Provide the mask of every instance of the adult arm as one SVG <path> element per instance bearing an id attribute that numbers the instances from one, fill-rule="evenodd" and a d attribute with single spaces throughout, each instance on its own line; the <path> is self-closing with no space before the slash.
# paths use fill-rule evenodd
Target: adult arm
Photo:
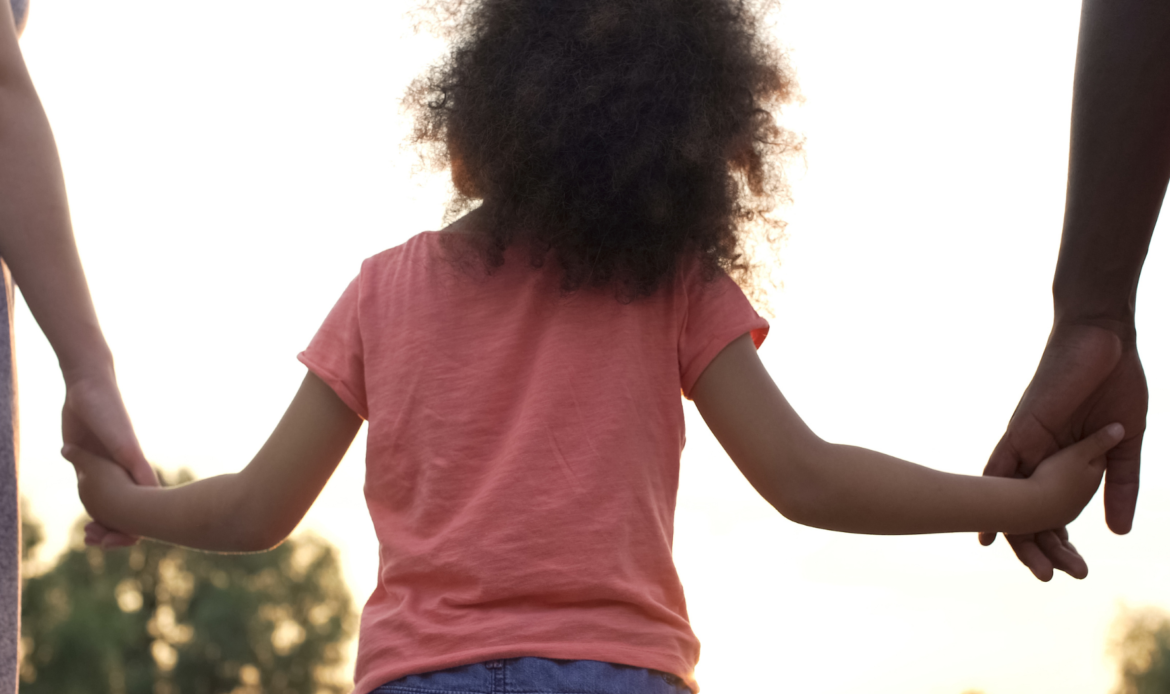
<path id="1" fill-rule="evenodd" d="M 155 484 L 154 475 L 140 449 L 115 380 L 112 357 L 97 320 L 73 236 L 62 173 L 53 136 L 18 47 L 10 3 L 0 1 L 0 255 L 7 264 L 32 313 L 56 353 L 68 391 L 63 414 L 64 440 L 103 452 L 127 468 L 139 483 Z"/>
<path id="2" fill-rule="evenodd" d="M 1104 496 L 1107 525 L 1119 535 L 1130 531 L 1137 499 L 1141 447 L 1149 394 L 1136 346 L 1135 309 L 1138 280 L 1170 176 L 1170 5 L 1160 0 L 1084 0 L 1074 82 L 1069 173 L 1063 234 L 1054 282 L 1054 324 L 1036 372 L 985 469 L 985 475 L 1027 476 L 1044 457 L 1112 421 L 1124 424 L 1126 439 L 1109 453 Z M 1080 578 L 1087 574 L 1087 567 L 1062 530 L 1007 538 L 1020 559 L 1041 580 L 1049 580 L 1055 567 Z M 995 534 L 983 533 L 980 541 L 989 545 Z"/>
<path id="3" fill-rule="evenodd" d="M 80 496 L 92 518 L 105 526 L 129 534 L 210 551 L 239 552 L 266 550 L 282 542 L 301 520 L 347 451 L 363 421 L 318 377 L 310 372 L 266 443 L 242 472 L 208 478 L 174 488 L 135 486 L 124 471 L 107 460 L 77 446 L 66 446 L 62 453 L 77 469 Z"/>
<path id="4" fill-rule="evenodd" d="M 1121 439 L 1122 429 L 1115 424 L 1054 455 L 1028 480 L 949 474 L 863 448 L 827 443 L 815 435 L 791 408 L 760 361 L 748 335 L 731 342 L 703 372 L 692 391 L 695 404 L 717 439 L 754 488 L 785 517 L 806 525 L 838 531 L 871 534 L 906 534 L 960 532 L 979 528 L 1028 533 L 1069 522 L 1076 517 L 1098 487 L 1104 468 L 1104 453 Z"/>

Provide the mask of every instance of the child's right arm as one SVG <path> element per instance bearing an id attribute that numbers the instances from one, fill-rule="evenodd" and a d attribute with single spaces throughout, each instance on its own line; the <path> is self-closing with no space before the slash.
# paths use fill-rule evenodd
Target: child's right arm
<path id="1" fill-rule="evenodd" d="M 702 373 L 690 394 L 707 424 L 752 486 L 783 515 L 798 523 L 837 531 L 872 534 L 908 534 L 988 531 L 1030 533 L 1068 524 L 1079 514 L 1098 488 L 1105 466 L 1104 454 L 1124 436 L 1121 425 L 1112 425 L 1046 459 L 1029 479 L 994 478 L 944 473 L 863 448 L 826 443 L 814 434 L 791 408 L 763 366 L 748 335 L 730 343 Z"/>
<path id="2" fill-rule="evenodd" d="M 317 376 L 310 371 L 276 428 L 250 463 L 240 472 L 207 478 L 175 488 L 139 487 L 114 463 L 79 447 L 67 444 L 62 454 L 76 467 L 80 499 L 94 520 L 119 532 L 210 551 L 239 552 L 267 550 L 283 541 L 305 515 L 349 447 L 363 421 Z"/>

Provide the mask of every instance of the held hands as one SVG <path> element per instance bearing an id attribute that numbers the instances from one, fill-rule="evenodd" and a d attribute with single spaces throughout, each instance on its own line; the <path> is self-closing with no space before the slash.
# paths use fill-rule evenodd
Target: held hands
<path id="1" fill-rule="evenodd" d="M 79 497 L 90 516 L 109 534 L 124 537 L 132 537 L 112 530 L 117 524 L 117 510 L 126 507 L 132 502 L 127 497 L 139 486 L 125 469 L 113 461 L 71 444 L 65 444 L 60 453 L 74 466 L 77 476 Z M 102 547 L 115 546 L 104 541 Z M 87 527 L 87 544 L 91 533 Z"/>
<path id="2" fill-rule="evenodd" d="M 157 486 L 158 481 L 150 465 L 146 460 L 135 436 L 112 372 L 68 379 L 66 401 L 62 411 L 62 436 L 67 449 L 73 448 L 83 451 L 92 451 L 108 461 L 114 461 L 124 469 L 124 477 L 140 485 Z M 133 545 L 138 539 L 109 529 L 97 523 L 90 523 L 86 528 L 86 544 L 114 547 Z M 100 519 L 86 504 L 92 518 Z M 67 455 L 70 462 L 76 462 Z"/>
<path id="3" fill-rule="evenodd" d="M 1063 449 L 1042 461 L 1025 483 L 1035 490 L 1034 510 L 1037 518 L 1043 519 L 1038 526 L 1066 525 L 1074 520 L 1088 503 L 1098 488 L 1106 468 L 1106 454 L 1121 442 L 1125 434 L 1122 424 L 1112 423 L 1075 444 Z"/>
<path id="4" fill-rule="evenodd" d="M 1137 499 L 1141 443 L 1145 428 L 1148 394 L 1144 373 L 1131 334 L 1125 342 L 1113 330 L 1094 325 L 1055 325 L 1036 372 L 984 470 L 984 475 L 1025 477 L 1033 474 L 1038 464 L 1048 456 L 1114 421 L 1124 425 L 1124 438 L 1108 452 L 1104 494 L 1107 525 L 1116 533 L 1123 534 L 1130 530 Z M 1041 581 L 1051 580 L 1055 567 L 1078 579 L 1088 575 L 1087 565 L 1068 540 L 1066 529 L 1062 527 L 1044 532 L 1005 536 L 1022 563 Z M 994 541 L 995 533 L 980 533 L 981 544 L 988 545 Z"/>

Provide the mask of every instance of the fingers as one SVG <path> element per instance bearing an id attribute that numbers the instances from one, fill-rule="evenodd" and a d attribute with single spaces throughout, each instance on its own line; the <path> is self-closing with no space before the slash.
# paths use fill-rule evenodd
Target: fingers
<path id="1" fill-rule="evenodd" d="M 90 546 L 98 546 L 104 549 L 110 549 L 137 545 L 138 538 L 108 529 L 96 522 L 92 521 L 85 526 L 85 545 Z"/>
<path id="2" fill-rule="evenodd" d="M 104 549 L 113 549 L 127 547 L 135 545 L 139 542 L 139 538 L 127 535 L 120 532 L 110 530 L 100 545 Z"/>
<path id="3" fill-rule="evenodd" d="M 1059 570 L 1076 579 L 1084 579 L 1088 574 L 1087 564 L 1076 549 L 1068 540 L 1067 530 L 1063 528 L 1030 535 L 1004 535 L 1020 561 L 1029 569 L 1038 580 L 1045 582 L 1051 581 L 1055 570 Z"/>
<path id="4" fill-rule="evenodd" d="M 158 481 L 142 451 L 116 385 L 112 380 L 97 380 L 72 387 L 67 391 L 66 402 L 62 415 L 62 429 L 65 442 L 77 444 L 103 454 L 127 470 L 136 483 L 142 485 L 157 486 Z"/>
<path id="5" fill-rule="evenodd" d="M 1105 465 L 1105 455 L 1122 441 L 1125 433 L 1124 427 L 1119 423 L 1112 423 L 1100 429 L 1087 437 L 1067 448 L 1063 452 L 1082 459 L 1094 468 L 1099 467 L 1103 472 Z"/>
<path id="6" fill-rule="evenodd" d="M 993 450 L 983 471 L 984 476 L 1012 477 L 1016 473 L 1020 457 L 1010 442 L 1009 435 L 1005 433 Z"/>
<path id="7" fill-rule="evenodd" d="M 72 464 L 79 473 L 83 473 L 87 470 L 91 469 L 93 465 L 98 465 L 109 462 L 104 459 L 79 446 L 69 444 L 65 444 L 61 450 L 61 455 Z"/>
<path id="8" fill-rule="evenodd" d="M 1072 544 L 1068 542 L 1067 533 L 1063 528 L 1059 531 L 1045 531 L 1036 535 L 1036 544 L 1049 560 L 1055 569 L 1063 571 L 1070 576 L 1079 580 L 1088 576 L 1087 564 Z"/>
<path id="9" fill-rule="evenodd" d="M 84 475 L 96 466 L 107 465 L 113 465 L 118 468 L 122 467 L 107 459 L 93 453 L 80 446 L 72 444 L 65 444 L 61 450 L 61 455 L 74 466 L 79 475 Z M 125 474 L 133 479 L 132 473 L 121 468 Z M 154 475 L 152 468 L 150 474 L 153 479 Z M 156 481 L 153 486 L 158 486 Z"/>
<path id="10" fill-rule="evenodd" d="M 127 469 L 134 481 L 141 486 L 159 486 L 159 481 L 153 467 L 145 459 L 135 463 L 133 467 Z"/>
<path id="11" fill-rule="evenodd" d="M 1117 534 L 1126 534 L 1131 530 L 1139 489 L 1140 455 L 1143 436 L 1140 432 L 1138 435 L 1122 442 L 1109 452 L 1105 479 L 1104 500 L 1106 522 L 1111 531 Z"/>
<path id="12" fill-rule="evenodd" d="M 110 532 L 98 523 L 91 521 L 85 525 L 85 544 L 88 546 L 100 546 L 103 538 Z"/>
<path id="13" fill-rule="evenodd" d="M 128 416 L 123 407 L 100 408 L 93 414 L 89 423 L 94 433 L 110 454 L 110 458 L 126 469 L 137 484 L 157 487 L 158 482 L 151 467 L 147 461 L 134 433 Z"/>
<path id="14" fill-rule="evenodd" d="M 1053 578 L 1054 565 L 1037 543 L 1033 535 L 1005 535 L 1007 540 L 1020 561 L 1029 569 L 1038 580 L 1045 582 L 1049 581 Z"/>
<path id="15" fill-rule="evenodd" d="M 81 474 L 98 459 L 90 452 L 78 446 L 70 444 L 64 444 L 60 452 L 62 457 L 72 464 L 77 472 Z"/>
<path id="16" fill-rule="evenodd" d="M 979 541 L 982 546 L 989 546 L 996 540 L 997 533 L 993 532 L 980 532 L 978 535 Z"/>

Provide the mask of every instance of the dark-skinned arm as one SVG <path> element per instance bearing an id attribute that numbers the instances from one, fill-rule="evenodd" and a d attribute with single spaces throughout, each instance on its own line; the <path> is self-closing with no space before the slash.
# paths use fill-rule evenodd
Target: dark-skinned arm
<path id="1" fill-rule="evenodd" d="M 985 471 L 987 475 L 1027 476 L 1045 456 L 1115 420 L 1125 425 L 1126 439 L 1109 453 L 1104 493 L 1106 522 L 1116 534 L 1130 531 L 1136 506 L 1142 440 L 1149 394 L 1136 346 L 1135 311 L 1138 280 L 1170 176 L 1170 5 L 1160 0 L 1084 0 L 1074 82 L 1068 187 L 1062 241 L 1053 285 L 1054 324 L 1040 363 Z M 1055 568 L 1082 579 L 1088 568 L 1062 528 L 1042 533 L 1007 537 L 1020 559 L 1041 580 L 1049 580 Z M 995 534 L 983 533 L 980 540 L 989 545 Z"/>

